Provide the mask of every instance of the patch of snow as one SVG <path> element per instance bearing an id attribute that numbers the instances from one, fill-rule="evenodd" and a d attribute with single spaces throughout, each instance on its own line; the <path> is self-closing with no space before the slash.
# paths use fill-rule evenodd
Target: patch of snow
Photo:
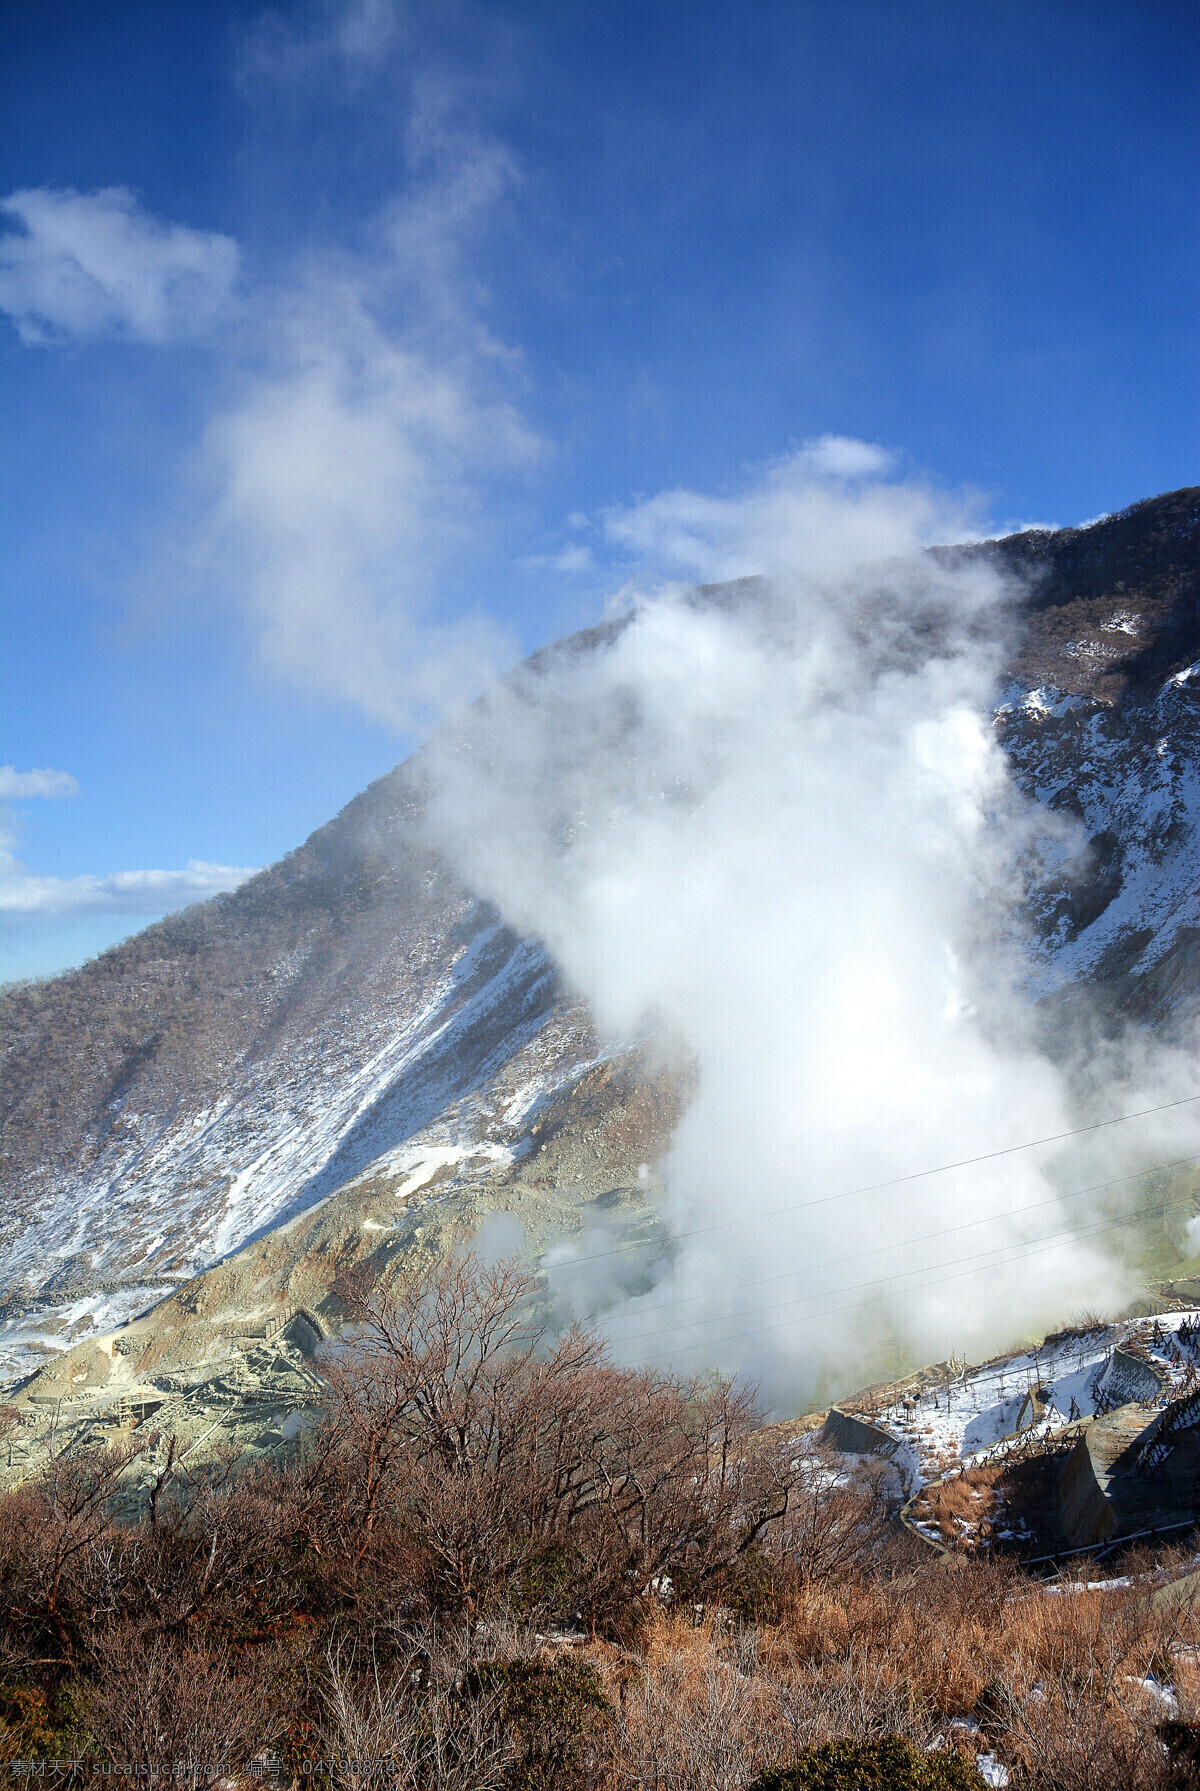
<path id="1" fill-rule="evenodd" d="M 1151 1676 L 1139 1677 L 1127 1675 L 1126 1682 L 1138 1686 L 1162 1706 L 1169 1716 L 1174 1717 L 1178 1716 L 1180 1707 L 1178 1697 L 1173 1687 L 1162 1683 Z"/>
<path id="2" fill-rule="evenodd" d="M 1120 650 L 1105 643 L 1090 641 L 1068 641 L 1063 650 L 1068 657 L 1098 660 L 1105 660 L 1117 657 Z"/>
<path id="3" fill-rule="evenodd" d="M 1084 1581 L 1069 1581 L 1045 1586 L 1044 1591 L 1047 1596 L 1075 1595 L 1098 1591 L 1121 1590 L 1130 1588 L 1134 1582 L 1130 1576 L 1120 1576 L 1100 1580 Z"/>
<path id="4" fill-rule="evenodd" d="M 1163 1401 L 1172 1397 L 1189 1372 L 1191 1357 L 1174 1339 L 1181 1323 L 1197 1316 L 1187 1311 L 1160 1315 L 1156 1321 L 1138 1319 L 1048 1341 L 1035 1350 L 1024 1350 L 975 1367 L 964 1367 L 948 1380 L 896 1398 L 885 1410 L 859 1409 L 847 1401 L 845 1410 L 874 1424 L 895 1441 L 892 1456 L 909 1495 L 951 1467 L 977 1465 L 1006 1454 L 1029 1436 L 1043 1435 L 1091 1417 L 1116 1345 L 1136 1339 L 1164 1376 Z M 1042 1419 L 1015 1429 L 1033 1387 L 1040 1387 L 1046 1403 Z"/>
<path id="5" fill-rule="evenodd" d="M 1035 719 L 1059 718 L 1081 707 L 1093 706 L 1094 698 L 1075 693 L 1065 693 L 1051 686 L 1042 685 L 1029 687 L 1014 682 L 1006 686 L 993 711 L 994 715 L 1008 717 L 1021 712 Z"/>

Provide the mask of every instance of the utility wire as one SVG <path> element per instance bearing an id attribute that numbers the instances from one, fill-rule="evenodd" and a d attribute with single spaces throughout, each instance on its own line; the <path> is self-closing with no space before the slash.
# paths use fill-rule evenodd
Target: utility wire
<path id="1" fill-rule="evenodd" d="M 1160 1202 L 1155 1205 L 1084 1231 L 1052 1234 L 1027 1246 L 1009 1246 L 1013 1253 L 1007 1260 L 1011 1262 L 1054 1248 L 1069 1238 L 1079 1241 L 1136 1223 L 1141 1219 L 1164 1210 Z M 773 1330 L 776 1326 L 765 1325 L 727 1336 L 679 1346 L 679 1350 L 713 1349 Z M 798 1315 L 778 1321 L 782 1325 L 824 1321 L 843 1312 L 860 1311 L 866 1302 L 854 1301 L 846 1305 Z M 888 1283 L 907 1275 L 921 1274 L 922 1270 L 910 1270 L 876 1280 L 831 1290 L 829 1297 L 879 1288 L 887 1290 Z M 979 1266 L 970 1266 L 950 1275 L 939 1275 L 922 1284 L 899 1290 L 903 1294 L 920 1293 L 931 1287 L 979 1273 Z M 648 1331 L 635 1337 L 627 1335 L 615 1340 L 621 1343 L 643 1340 L 654 1341 L 658 1336 L 672 1334 L 668 1326 L 661 1331 Z M 977 1265 L 985 1256 L 998 1254 L 996 1250 L 954 1260 Z M 744 1316 L 758 1316 L 773 1308 L 761 1308 L 755 1313 Z M 878 1293 L 876 1303 L 889 1297 L 885 1291 Z M 1191 1205 L 1190 1200 L 1173 1203 L 1182 1206 Z M 822 1295 L 800 1296 L 812 1300 Z M 991 1267 L 1008 1265 L 992 1263 Z"/>
<path id="2" fill-rule="evenodd" d="M 722 1291 L 739 1291 L 753 1287 L 770 1285 L 801 1274 L 823 1273 L 831 1268 L 869 1256 L 948 1236 L 963 1230 L 1002 1222 L 1008 1219 L 1148 1177 L 1173 1168 L 1200 1163 L 1200 1153 L 1149 1166 L 1143 1170 L 1080 1189 L 1065 1191 L 1046 1200 L 978 1218 L 909 1238 L 903 1238 L 822 1263 L 815 1269 L 811 1265 L 786 1270 L 772 1276 L 756 1277 L 737 1283 L 725 1283 Z M 655 1312 L 669 1311 L 711 1298 L 711 1293 L 704 1292 L 663 1302 L 654 1308 Z M 554 1267 L 570 1269 L 576 1265 L 571 1260 Z M 999 1245 L 995 1249 L 1016 1248 L 1017 1244 Z M 683 1325 L 666 1328 L 672 1330 L 690 1328 Z M 797 1299 L 811 1296 L 796 1295 Z"/>
<path id="3" fill-rule="evenodd" d="M 919 1171 L 804 1201 L 789 1204 L 755 1215 L 756 1222 L 871 1193 L 1023 1151 L 1054 1143 L 1143 1117 L 1149 1116 L 1200 1101 L 1197 1094 L 1055 1134 Z M 748 1221 L 743 1213 L 718 1221 L 673 1234 L 673 1242 L 709 1234 Z M 574 1259 L 577 1265 L 604 1260 L 626 1253 L 623 1246 Z"/>

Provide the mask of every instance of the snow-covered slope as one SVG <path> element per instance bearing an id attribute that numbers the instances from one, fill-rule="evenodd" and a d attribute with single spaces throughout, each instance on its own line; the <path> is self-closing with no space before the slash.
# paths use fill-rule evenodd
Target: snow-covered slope
<path id="1" fill-rule="evenodd" d="M 521 1113 L 595 1054 L 585 1016 L 560 999 L 553 967 L 537 942 L 517 940 L 422 843 L 411 782 L 403 772 L 382 780 L 296 854 L 228 898 L 163 922 L 70 976 L 9 994 L 5 1195 L 1 1216 L 6 1330 L 28 1340 L 30 1305 L 43 1313 L 34 1330 L 57 1342 L 98 1321 L 117 1322 L 262 1231 L 319 1201 L 365 1168 L 452 1123 L 458 1142 L 510 1148 Z M 501 1072 L 519 1060 L 524 1080 L 518 1089 Z"/>
<path id="2" fill-rule="evenodd" d="M 1006 692 L 996 720 L 1020 779 L 1040 801 L 1071 813 L 1081 824 L 1084 848 L 1044 904 L 1046 985 L 1150 976 L 1200 921 L 1200 879 L 1196 845 L 1200 823 L 1200 688 L 1178 673 L 1132 711 L 1044 687 Z"/>
<path id="3" fill-rule="evenodd" d="M 1023 613 L 1024 632 L 1012 677 L 997 704 L 996 727 L 1020 784 L 1051 812 L 1075 822 L 1074 836 L 1046 845 L 1050 879 L 1038 902 L 1042 931 L 1040 993 L 1085 984 L 1105 990 L 1114 1009 L 1160 1024 L 1200 992 L 1196 951 L 1200 938 L 1200 492 L 1189 490 L 1147 503 L 1085 530 L 1013 537 L 991 550 L 1031 582 Z"/>

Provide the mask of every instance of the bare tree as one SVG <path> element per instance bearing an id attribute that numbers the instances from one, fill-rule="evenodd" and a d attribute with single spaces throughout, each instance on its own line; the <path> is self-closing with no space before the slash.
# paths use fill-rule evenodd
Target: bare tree
<path id="1" fill-rule="evenodd" d="M 217 1766 L 238 1768 L 281 1737 L 284 1727 L 267 1686 L 243 1672 L 234 1674 L 219 1656 L 203 1648 L 179 1647 L 160 1636 L 146 1638 L 126 1626 L 97 1638 L 91 1650 L 92 1676 L 79 1688 L 78 1700 L 90 1732 L 106 1758 L 136 1766 L 190 1766 L 192 1780 L 209 1778 Z"/>
<path id="2" fill-rule="evenodd" d="M 79 1615 L 70 1590 L 83 1564 L 97 1551 L 111 1526 L 111 1508 L 118 1481 L 130 1462 L 141 1452 L 135 1444 L 48 1455 L 44 1476 L 5 1498 L 0 1523 L 0 1553 L 11 1562 L 22 1589 L 27 1622 L 34 1628 L 44 1626 L 68 1655 L 74 1647 Z"/>
<path id="3" fill-rule="evenodd" d="M 797 1473 L 785 1449 L 764 1446 L 753 1390 L 717 1381 L 692 1381 L 612 1367 L 599 1337 L 577 1326 L 554 1340 L 531 1317 L 537 1283 L 516 1261 L 489 1268 L 468 1252 L 444 1262 L 425 1275 L 405 1274 L 383 1289 L 343 1280 L 339 1290 L 357 1326 L 355 1341 L 326 1360 L 330 1425 L 316 1449 L 323 1468 L 339 1457 L 341 1516 L 362 1561 L 390 1526 L 418 1539 L 433 1578 L 433 1596 L 473 1621 L 484 1604 L 551 1564 L 558 1592 L 595 1618 L 677 1581 L 691 1590 L 711 1582 L 787 1514 Z"/>
<path id="4" fill-rule="evenodd" d="M 786 1577 L 801 1585 L 818 1585 L 869 1566 L 893 1534 L 894 1516 L 899 1502 L 891 1486 L 895 1473 L 885 1464 L 862 1462 L 853 1474 L 847 1473 L 845 1461 L 817 1448 L 799 1457 L 789 1511 L 773 1535 L 774 1548 L 787 1564 Z"/>

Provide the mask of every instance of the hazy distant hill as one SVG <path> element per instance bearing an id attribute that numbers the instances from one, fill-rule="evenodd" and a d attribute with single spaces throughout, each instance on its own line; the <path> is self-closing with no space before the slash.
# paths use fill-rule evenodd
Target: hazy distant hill
<path id="1" fill-rule="evenodd" d="M 66 976 L 5 992 L 0 1270 L 9 1362 L 40 1331 L 68 1336 L 92 1314 L 116 1323 L 161 1291 L 374 1166 L 402 1177 L 415 1152 L 440 1150 L 461 1177 L 530 1151 L 542 1114 L 598 1054 L 585 1013 L 564 998 L 542 947 L 512 935 L 420 839 L 420 756 L 369 787 L 298 850 L 233 893 L 166 920 Z M 1151 500 L 1081 531 L 1033 532 L 950 552 L 989 555 L 1028 580 L 1023 638 L 997 706 L 997 726 L 1021 783 L 1049 806 L 1069 809 L 1083 821 L 1092 844 L 1042 903 L 1047 963 L 1069 979 L 1103 983 L 1117 1004 L 1157 1021 L 1200 991 L 1200 488 Z M 584 652 L 603 631 L 571 643 Z"/>

